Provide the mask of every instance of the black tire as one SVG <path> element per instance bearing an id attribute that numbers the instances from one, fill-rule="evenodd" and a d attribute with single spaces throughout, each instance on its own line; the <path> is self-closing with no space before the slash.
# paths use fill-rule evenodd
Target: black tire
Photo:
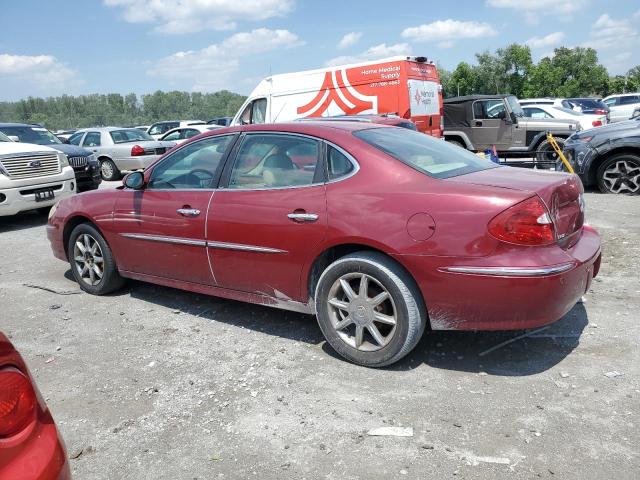
<path id="1" fill-rule="evenodd" d="M 67 251 L 72 273 L 80 288 L 88 293 L 95 295 L 104 295 L 117 290 L 122 287 L 125 281 L 119 274 L 110 248 L 102 235 L 93 225 L 86 223 L 82 223 L 74 228 L 70 236 Z M 88 277 L 87 279 L 82 276 L 80 270 L 80 264 L 75 260 L 74 251 L 77 240 L 84 239 L 85 234 L 91 237 L 98 244 L 102 254 L 102 276 L 96 284 L 90 284 Z"/>
<path id="2" fill-rule="evenodd" d="M 452 140 L 446 139 L 446 142 L 451 143 L 449 144 L 457 146 L 466 150 L 467 149 L 466 145 L 461 142 L 462 141 L 451 139 Z"/>
<path id="3" fill-rule="evenodd" d="M 539 162 L 545 162 L 537 166 L 538 168 L 545 169 L 550 169 L 558 165 L 558 162 L 562 163 L 558 155 L 553 148 L 548 140 L 544 139 L 537 147 L 536 152 L 536 160 Z M 560 137 L 554 138 L 561 150 L 563 149 L 566 139 Z"/>
<path id="4" fill-rule="evenodd" d="M 122 175 L 120 171 L 112 160 L 107 158 L 103 158 L 105 159 L 100 159 L 100 170 L 103 180 L 108 181 L 115 181 L 121 179 Z"/>
<path id="5" fill-rule="evenodd" d="M 598 168 L 596 173 L 596 177 L 599 190 L 604 193 L 608 193 L 634 195 L 640 194 L 640 156 L 632 153 L 622 153 L 612 156 L 604 161 Z M 618 175 L 619 181 L 614 181 L 616 175 Z"/>
<path id="6" fill-rule="evenodd" d="M 378 252 L 361 251 L 340 258 L 326 268 L 319 279 L 315 293 L 316 316 L 320 327 L 327 341 L 339 355 L 356 364 L 371 367 L 382 367 L 395 363 L 406 355 L 416 346 L 424 331 L 427 319 L 426 309 L 420 291 L 412 278 L 398 264 L 388 257 Z M 350 323 L 348 327 L 337 329 L 334 324 L 339 310 L 329 304 L 329 297 L 333 288 L 346 275 L 362 276 L 364 274 L 369 278 L 368 285 L 385 290 L 391 298 L 381 303 L 394 310 L 395 326 L 376 324 L 376 330 L 379 336 L 383 331 L 387 331 L 386 343 L 382 346 L 376 343 L 369 327 L 358 326 L 357 320 Z M 359 327 L 364 332 L 362 338 L 369 338 L 368 342 L 361 340 L 360 348 L 348 342 L 349 334 L 348 329 L 354 330 Z M 371 311 L 375 312 L 379 307 L 372 307 Z M 361 315 L 357 313 L 347 317 Z M 366 347 L 373 350 L 362 350 Z"/>

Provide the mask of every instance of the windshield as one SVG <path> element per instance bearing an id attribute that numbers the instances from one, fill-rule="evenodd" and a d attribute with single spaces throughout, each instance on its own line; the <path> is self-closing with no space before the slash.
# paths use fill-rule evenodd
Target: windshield
<path id="1" fill-rule="evenodd" d="M 561 107 L 552 107 L 555 109 L 564 112 L 564 113 L 569 114 L 573 116 L 582 116 L 584 115 L 580 112 L 572 110 L 567 108 Z"/>
<path id="2" fill-rule="evenodd" d="M 364 130 L 354 131 L 354 135 L 369 144 L 421 172 L 431 177 L 442 179 L 498 167 L 494 163 L 473 154 L 461 148 L 412 130 L 399 128 L 373 128 Z"/>
<path id="3" fill-rule="evenodd" d="M 507 96 L 506 99 L 512 111 L 516 116 L 517 117 L 523 117 L 526 115 L 525 114 L 518 100 L 515 96 Z"/>
<path id="4" fill-rule="evenodd" d="M 23 126 L 13 126 L 9 127 L 2 127 L 2 131 L 5 135 L 18 137 L 19 141 L 25 143 L 29 143 L 41 145 L 45 145 L 58 144 L 62 143 L 59 139 L 45 128 L 41 127 Z"/>
<path id="5" fill-rule="evenodd" d="M 147 133 L 143 131 L 136 129 L 123 129 L 119 130 L 110 131 L 110 135 L 114 143 L 118 144 L 120 143 L 124 143 L 140 141 L 152 141 L 155 139 Z"/>
<path id="6" fill-rule="evenodd" d="M 10 142 L 13 141 L 6 136 L 6 135 L 1 132 L 0 133 L 0 142 Z"/>
<path id="7" fill-rule="evenodd" d="M 603 101 L 596 99 L 568 99 L 570 103 L 578 105 L 584 108 L 590 109 L 603 108 L 604 106 Z"/>

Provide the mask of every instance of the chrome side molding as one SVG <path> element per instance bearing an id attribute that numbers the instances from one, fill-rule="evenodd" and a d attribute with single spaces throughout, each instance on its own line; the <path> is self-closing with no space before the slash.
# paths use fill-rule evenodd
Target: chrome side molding
<path id="1" fill-rule="evenodd" d="M 449 273 L 470 274 L 480 275 L 503 276 L 528 277 L 544 276 L 558 274 L 569 270 L 573 268 L 575 264 L 571 262 L 561 264 L 547 267 L 480 267 L 460 266 L 442 267 L 438 270 Z"/>

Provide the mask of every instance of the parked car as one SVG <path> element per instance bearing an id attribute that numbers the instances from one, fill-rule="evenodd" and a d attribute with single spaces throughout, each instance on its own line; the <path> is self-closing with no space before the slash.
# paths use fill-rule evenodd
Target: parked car
<path id="1" fill-rule="evenodd" d="M 574 120 L 578 122 L 583 130 L 598 127 L 607 124 L 607 120 L 606 115 L 592 115 L 579 112 L 568 108 L 542 104 L 533 104 L 522 107 L 526 118 L 540 119 L 549 118 L 554 119 L 554 118 Z"/>
<path id="2" fill-rule="evenodd" d="M 444 103 L 444 136 L 447 141 L 472 151 L 484 151 L 495 146 L 498 154 L 503 156 L 526 155 L 535 156 L 540 162 L 546 162 L 541 166 L 551 166 L 559 158 L 546 138 L 547 132 L 552 133 L 560 145 L 572 134 L 582 129 L 577 120 L 527 118 L 515 95 L 473 95 L 446 99 Z"/>
<path id="3" fill-rule="evenodd" d="M 155 139 L 157 140 L 166 133 L 170 130 L 180 127 L 195 125 L 202 125 L 207 123 L 201 120 L 172 120 L 170 121 L 165 121 L 157 122 L 153 124 L 148 128 L 147 133 Z"/>
<path id="4" fill-rule="evenodd" d="M 578 133 L 570 137 L 565 144 L 564 153 L 585 186 L 597 185 L 601 192 L 607 193 L 640 194 L 640 117 L 633 120 L 615 123 L 602 127 Z"/>
<path id="5" fill-rule="evenodd" d="M 396 114 L 413 122 L 419 131 L 437 137 L 442 137 L 442 88 L 437 67 L 425 57 L 398 56 L 380 60 L 270 76 L 261 81 L 235 115 L 231 125 L 285 122 L 302 118 L 366 114 Z"/>
<path id="6" fill-rule="evenodd" d="M 175 142 L 158 142 L 145 132 L 139 130 L 114 127 L 95 128 L 81 129 L 70 138 L 69 142 L 74 145 L 80 145 L 94 152 L 98 160 L 101 174 L 103 179 L 109 181 L 120 179 L 123 170 L 132 170 L 143 169 L 150 165 L 169 149 L 175 146 Z"/>
<path id="7" fill-rule="evenodd" d="M 233 121 L 233 117 L 219 117 L 208 121 L 207 124 L 209 125 L 230 126 L 232 119 Z"/>
<path id="8" fill-rule="evenodd" d="M 69 164 L 74 169 L 78 191 L 92 190 L 98 188 L 102 180 L 100 174 L 100 167 L 95 155 L 90 151 L 75 145 L 67 144 L 63 143 L 58 137 L 44 128 L 37 125 L 30 124 L 8 123 L 0 123 L 0 131 L 9 136 L 12 140 L 21 142 L 48 146 L 62 152 L 67 156 Z"/>
<path id="9" fill-rule="evenodd" d="M 56 137 L 58 137 L 64 144 L 68 140 L 71 135 L 77 131 L 77 129 L 73 129 L 69 130 L 63 130 L 55 132 Z"/>
<path id="10" fill-rule="evenodd" d="M 603 101 L 610 109 L 610 122 L 616 122 L 628 120 L 632 115 L 635 108 L 640 106 L 640 93 L 630 93 L 624 94 L 611 95 L 605 98 Z"/>
<path id="11" fill-rule="evenodd" d="M 5 335 L 0 331 L 0 478 L 8 480 L 70 480 L 71 476 L 64 443 L 57 429 L 51 414 L 30 373 L 24 360 Z"/>
<path id="12" fill-rule="evenodd" d="M 186 127 L 181 127 L 170 130 L 158 139 L 161 141 L 169 141 L 179 145 L 191 138 L 202 133 L 223 127 L 216 125 L 204 124 L 206 125 L 194 125 Z"/>
<path id="13" fill-rule="evenodd" d="M 601 98 L 591 97 L 585 97 L 581 98 L 577 97 L 572 97 L 564 100 L 562 104 L 563 107 L 578 111 L 585 114 L 606 115 L 608 124 L 610 118 L 610 111 L 608 106 L 603 102 Z"/>
<path id="14" fill-rule="evenodd" d="M 420 132 L 364 122 L 296 122 L 288 124 L 255 125 L 221 129 L 203 134 L 174 149 L 146 171 L 129 173 L 122 189 L 94 191 L 59 203 L 46 229 L 55 257 L 70 263 L 73 274 L 82 289 L 98 296 L 119 289 L 127 278 L 316 315 L 327 342 L 342 356 L 361 365 L 378 367 L 394 363 L 414 349 L 427 325 L 436 330 L 492 330 L 532 328 L 551 323 L 563 316 L 587 290 L 600 265 L 600 238 L 594 229 L 584 224 L 582 185 L 576 175 L 503 167 Z"/>
<path id="15" fill-rule="evenodd" d="M 24 143 L 1 141 L 0 146 L 0 216 L 13 215 L 23 211 L 34 210 L 47 210 L 60 199 L 73 195 L 76 191 L 76 183 L 74 171 L 69 165 L 66 155 L 50 147 Z"/>
<path id="16" fill-rule="evenodd" d="M 413 130 L 417 130 L 416 124 L 409 120 L 405 119 L 393 114 L 361 114 L 357 115 L 340 115 L 324 117 L 301 118 L 299 121 L 349 121 L 364 122 L 381 124 L 406 128 Z"/>

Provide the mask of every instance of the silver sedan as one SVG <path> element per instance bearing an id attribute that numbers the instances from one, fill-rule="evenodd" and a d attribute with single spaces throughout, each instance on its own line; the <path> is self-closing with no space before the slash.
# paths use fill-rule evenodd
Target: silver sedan
<path id="1" fill-rule="evenodd" d="M 100 163 L 102 178 L 107 181 L 120 179 L 123 171 L 143 170 L 154 162 L 169 149 L 177 144 L 173 142 L 156 141 L 146 132 L 133 128 L 101 127 L 99 128 L 87 128 L 78 131 L 69 138 L 69 143 L 86 148 L 94 152 Z"/>
<path id="2" fill-rule="evenodd" d="M 161 141 L 169 141 L 174 142 L 179 145 L 191 138 L 202 133 L 216 129 L 223 128 L 222 126 L 216 125 L 206 125 L 193 125 L 180 127 L 169 130 L 163 136 L 158 139 Z"/>

